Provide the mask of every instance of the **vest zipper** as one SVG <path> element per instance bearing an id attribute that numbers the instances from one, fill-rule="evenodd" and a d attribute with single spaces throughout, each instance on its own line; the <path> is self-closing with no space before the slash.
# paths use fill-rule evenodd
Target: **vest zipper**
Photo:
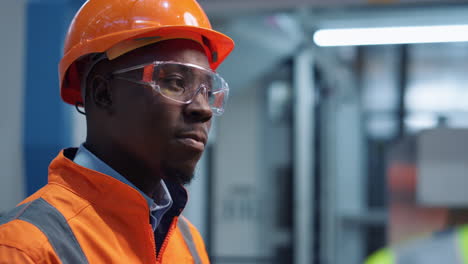
<path id="1" fill-rule="evenodd" d="M 157 256 L 156 245 L 153 230 L 152 232 L 152 227 L 150 223 L 149 225 L 149 235 L 153 250 L 154 256 L 153 254 L 154 258 L 155 261 L 152 261 L 152 263 L 157 263 Z"/>
<path id="2" fill-rule="evenodd" d="M 161 247 L 158 256 L 157 254 L 156 264 L 162 264 L 162 257 L 166 247 L 170 239 L 170 237 L 174 231 L 175 230 L 178 219 L 178 217 L 174 217 L 168 232 L 164 241 Z M 154 238 L 153 236 L 153 240 L 154 242 Z"/>

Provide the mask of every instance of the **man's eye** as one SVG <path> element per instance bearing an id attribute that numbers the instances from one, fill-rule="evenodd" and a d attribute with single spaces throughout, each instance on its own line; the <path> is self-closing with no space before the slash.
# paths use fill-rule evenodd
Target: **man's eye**
<path id="1" fill-rule="evenodd" d="M 163 82 L 164 86 L 173 90 L 185 90 L 185 81 L 182 77 L 176 76 L 172 76 L 170 77 L 164 78 Z"/>

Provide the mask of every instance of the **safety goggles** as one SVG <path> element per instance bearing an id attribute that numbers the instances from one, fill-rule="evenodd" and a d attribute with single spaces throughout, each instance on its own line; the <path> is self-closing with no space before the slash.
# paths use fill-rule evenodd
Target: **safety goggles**
<path id="1" fill-rule="evenodd" d="M 196 96 L 201 93 L 209 104 L 214 115 L 221 115 L 224 111 L 224 106 L 228 98 L 229 88 L 227 83 L 220 75 L 215 72 L 193 64 L 168 61 L 156 61 L 149 64 L 139 65 L 124 69 L 118 70 L 112 73 L 113 78 L 150 86 L 166 98 L 184 104 L 188 104 L 192 103 Z"/>

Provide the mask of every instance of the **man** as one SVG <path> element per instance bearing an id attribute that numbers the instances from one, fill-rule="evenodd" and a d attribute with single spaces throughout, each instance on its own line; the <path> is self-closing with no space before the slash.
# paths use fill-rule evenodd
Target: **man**
<path id="1" fill-rule="evenodd" d="M 223 113 L 228 91 L 227 83 L 214 71 L 234 47 L 233 41 L 225 35 L 212 30 L 207 17 L 195 0 L 88 0 L 77 13 L 70 27 L 65 43 L 65 51 L 59 67 L 62 99 L 66 102 L 84 108 L 87 122 L 87 140 L 77 149 L 64 149 L 49 166 L 49 183 L 0 219 L 0 263 L 210 263 L 203 242 L 196 228 L 180 215 L 187 201 L 187 194 L 183 186 L 191 180 L 196 165 L 205 147 L 212 117 Z"/>
<path id="2" fill-rule="evenodd" d="M 466 176 L 466 166 L 468 130 L 441 126 L 405 138 L 394 146 L 389 156 L 389 173 L 390 199 L 389 212 L 390 216 L 388 230 L 391 244 L 368 257 L 365 264 L 468 264 L 468 197 L 466 193 L 466 184 L 468 180 Z"/>
<path id="3" fill-rule="evenodd" d="M 367 258 L 365 264 L 437 264 L 441 263 L 454 264 L 468 264 L 468 223 L 467 219 L 468 213 L 467 209 L 453 209 L 449 211 L 447 222 L 447 228 L 441 231 L 432 233 L 416 239 L 399 243 L 385 248 L 380 249 Z"/>

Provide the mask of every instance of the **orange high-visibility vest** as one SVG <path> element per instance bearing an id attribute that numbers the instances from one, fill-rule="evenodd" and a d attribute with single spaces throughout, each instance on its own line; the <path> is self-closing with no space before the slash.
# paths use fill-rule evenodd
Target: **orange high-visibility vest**
<path id="1" fill-rule="evenodd" d="M 149 208 L 146 200 L 137 190 L 111 177 L 75 164 L 72 159 L 76 150 L 68 149 L 61 152 L 52 162 L 49 168 L 49 177 L 48 184 L 26 199 L 15 208 L 0 219 L 0 264 L 7 263 L 128 263 L 189 264 L 197 263 L 207 264 L 209 261 L 202 238 L 196 228 L 182 216 L 175 216 L 157 255 L 154 234 L 149 221 Z"/>

